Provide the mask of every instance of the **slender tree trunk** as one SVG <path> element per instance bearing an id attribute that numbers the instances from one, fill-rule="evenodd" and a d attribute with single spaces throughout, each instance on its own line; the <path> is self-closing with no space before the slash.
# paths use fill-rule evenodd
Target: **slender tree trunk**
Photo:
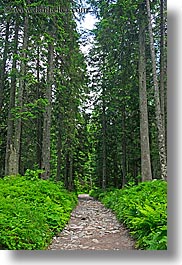
<path id="1" fill-rule="evenodd" d="M 159 152 L 161 171 L 161 178 L 165 180 L 167 180 L 167 161 L 166 150 L 164 134 L 164 129 L 161 112 L 160 98 L 159 91 L 158 81 L 157 76 L 156 59 L 154 43 L 152 27 L 151 18 L 150 4 L 149 0 L 146 0 L 147 9 L 148 21 L 149 33 L 150 41 L 150 45 L 152 64 L 153 75 L 154 89 L 155 106 L 156 116 L 156 121 L 158 132 L 158 138 Z"/>
<path id="2" fill-rule="evenodd" d="M 59 112 L 58 128 L 58 134 L 57 149 L 57 168 L 56 179 L 57 181 L 61 180 L 61 169 L 62 153 L 62 130 L 61 126 L 62 124 L 61 119 L 61 115 Z"/>
<path id="3" fill-rule="evenodd" d="M 164 33 L 165 35 L 164 28 L 164 0 L 161 0 L 160 11 L 161 20 L 160 27 L 160 33 L 161 37 L 160 42 L 160 94 L 161 106 L 161 110 L 162 120 L 164 128 L 164 139 L 165 137 L 165 93 L 164 76 L 164 59 L 165 61 L 164 54 Z"/>
<path id="4" fill-rule="evenodd" d="M 37 144 L 36 148 L 37 158 L 37 164 L 39 168 L 41 168 L 42 154 L 42 114 L 38 114 L 38 116 L 36 120 L 36 124 Z M 37 61 L 36 65 L 37 79 L 36 96 L 38 100 L 42 94 L 41 90 L 40 89 L 40 48 L 38 45 L 37 50 Z"/>
<path id="5" fill-rule="evenodd" d="M 126 176 L 127 172 L 126 165 L 126 129 L 125 118 L 126 120 L 125 111 L 125 103 L 123 103 L 122 110 L 122 186 L 123 188 L 126 183 Z"/>
<path id="6" fill-rule="evenodd" d="M 102 117 L 102 189 L 106 190 L 106 116 L 105 109 L 106 111 L 105 102 L 105 88 L 103 88 L 103 108 L 102 112 L 103 110 Z"/>
<path id="7" fill-rule="evenodd" d="M 43 132 L 42 151 L 42 168 L 44 171 L 43 175 L 42 173 L 42 178 L 44 179 L 48 179 L 50 175 L 50 169 L 51 149 L 51 144 L 50 140 L 51 132 L 51 95 L 52 91 L 53 73 L 53 62 L 54 52 L 53 43 L 49 43 L 48 50 L 48 60 L 47 79 L 47 84 L 45 98 L 47 99 L 48 103 L 45 110 L 44 115 L 43 128 Z"/>
<path id="8" fill-rule="evenodd" d="M 73 189 L 73 157 L 71 153 L 69 156 L 69 180 L 68 187 L 69 191 L 72 191 Z"/>
<path id="9" fill-rule="evenodd" d="M 23 103 L 23 98 L 25 87 L 25 83 L 26 67 L 26 63 L 27 53 L 26 51 L 28 47 L 28 17 L 26 14 L 24 21 L 24 34 L 22 50 L 22 58 L 21 65 L 19 85 L 18 96 L 18 107 L 20 108 L 20 112 L 22 111 Z M 22 119 L 20 118 L 18 118 L 15 123 L 15 135 L 14 148 L 15 146 L 14 153 L 15 157 L 14 160 L 16 167 L 14 174 L 19 174 L 20 167 L 21 151 L 21 145 L 22 125 Z"/>
<path id="10" fill-rule="evenodd" d="M 139 93 L 140 115 L 140 128 L 141 156 L 141 169 L 142 181 L 147 181 L 152 180 L 151 166 L 150 155 L 149 136 L 148 123 L 148 112 L 147 101 L 146 80 L 146 66 L 145 45 L 145 25 L 143 19 L 141 18 L 139 30 Z"/>
<path id="11" fill-rule="evenodd" d="M 65 158 L 65 167 L 64 182 L 65 186 L 68 190 L 68 184 L 69 174 L 69 170 L 70 164 L 69 166 L 70 162 L 69 159 L 69 155 L 70 154 L 66 153 Z"/>
<path id="12" fill-rule="evenodd" d="M 9 29 L 10 25 L 9 24 L 9 20 L 8 20 L 6 25 L 5 36 L 4 49 L 3 53 L 3 57 L 2 62 L 0 68 L 0 110 L 1 110 L 3 103 L 4 88 L 5 74 L 6 70 L 6 66 L 8 50 L 8 45 L 9 33 Z"/>
<path id="13" fill-rule="evenodd" d="M 164 10 L 163 14 L 164 18 L 164 43 L 163 41 L 164 49 L 164 91 L 164 119 L 165 133 L 165 137 L 166 153 L 167 155 L 167 0 L 164 0 L 164 6 L 163 10 Z"/>
<path id="14" fill-rule="evenodd" d="M 160 44 L 160 92 L 161 110 L 162 120 L 164 128 L 164 134 L 166 149 L 166 153 L 167 151 L 167 130 L 166 119 L 167 99 L 167 82 L 166 77 L 167 63 L 166 44 L 165 27 L 166 23 L 167 5 L 166 0 L 161 0 L 160 3 L 160 15 L 161 19 L 160 24 L 160 37 L 161 35 Z"/>
<path id="15" fill-rule="evenodd" d="M 9 107 L 8 115 L 7 128 L 7 138 L 6 147 L 5 166 L 5 175 L 12 175 L 17 172 L 17 165 L 15 160 L 14 162 L 15 156 L 14 151 L 15 153 L 14 140 L 14 121 L 12 115 L 12 110 L 15 106 L 15 102 L 16 84 L 16 75 L 15 75 L 17 60 L 16 58 L 13 58 L 12 66 L 12 70 L 13 74 L 11 78 L 10 96 Z M 17 54 L 18 42 L 18 36 L 19 26 L 17 21 L 15 25 L 14 45 L 14 49 L 13 53 L 16 54 Z"/>

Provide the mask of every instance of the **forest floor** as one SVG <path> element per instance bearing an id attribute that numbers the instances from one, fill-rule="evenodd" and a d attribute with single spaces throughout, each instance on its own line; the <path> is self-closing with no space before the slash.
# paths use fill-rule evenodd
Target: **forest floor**
<path id="1" fill-rule="evenodd" d="M 60 234 L 53 238 L 52 242 L 48 249 L 51 250 L 134 250 L 135 241 L 131 237 L 128 232 L 128 231 L 122 224 L 117 221 L 116 217 L 111 210 L 107 209 L 103 204 L 91 197 L 87 194 L 82 194 L 78 196 L 79 203 L 76 208 L 72 212 L 70 221 Z"/>

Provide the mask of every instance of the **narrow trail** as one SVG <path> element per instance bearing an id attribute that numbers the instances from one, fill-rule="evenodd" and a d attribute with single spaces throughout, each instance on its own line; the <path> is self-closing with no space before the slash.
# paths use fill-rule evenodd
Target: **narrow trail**
<path id="1" fill-rule="evenodd" d="M 95 200 L 87 194 L 83 194 L 78 197 L 79 201 L 78 205 L 72 212 L 70 221 L 64 229 L 58 236 L 54 237 L 51 244 L 48 249 L 51 250 L 115 250 L 130 250 L 135 249 L 134 246 L 135 243 L 124 226 L 118 222 L 115 216 L 112 211 L 103 206 L 99 201 Z"/>

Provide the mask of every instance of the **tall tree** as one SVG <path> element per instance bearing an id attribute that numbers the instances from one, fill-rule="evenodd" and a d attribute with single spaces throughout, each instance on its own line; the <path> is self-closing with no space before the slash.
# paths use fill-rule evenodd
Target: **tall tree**
<path id="1" fill-rule="evenodd" d="M 141 153 L 141 167 L 142 181 L 152 180 L 150 156 L 149 135 L 148 118 L 147 95 L 146 86 L 146 65 L 145 44 L 145 25 L 144 12 L 144 6 L 143 4 L 140 8 L 140 15 L 139 36 L 139 90 L 140 112 L 140 131 Z"/>
<path id="2" fill-rule="evenodd" d="M 102 187 L 105 191 L 106 187 L 106 183 L 107 179 L 106 174 L 107 174 L 106 161 L 107 156 L 106 151 L 106 111 L 105 94 L 105 89 L 103 84 L 102 93 Z"/>
<path id="3" fill-rule="evenodd" d="M 41 168 L 42 158 L 42 113 L 40 113 L 36 119 L 36 143 L 37 147 L 36 150 L 37 158 L 37 162 L 38 168 Z M 40 72 L 40 46 L 38 42 L 37 52 L 36 61 L 36 73 L 37 77 L 36 94 L 37 100 L 38 100 L 43 97 L 43 92 L 41 87 Z"/>
<path id="4" fill-rule="evenodd" d="M 47 66 L 48 64 L 47 71 L 47 80 L 45 96 L 47 103 L 44 114 L 43 129 L 42 149 L 42 169 L 45 171 L 41 174 L 43 179 L 48 179 L 50 176 L 50 170 L 51 150 L 51 138 L 50 140 L 51 134 L 51 119 L 52 99 L 52 94 L 53 76 L 54 64 L 53 66 L 54 58 L 54 46 L 53 41 L 54 40 L 50 39 L 48 45 L 48 59 Z M 52 36 L 52 32 L 49 32 L 50 36 Z"/>
<path id="5" fill-rule="evenodd" d="M 158 132 L 158 137 L 159 151 L 161 170 L 161 178 L 165 180 L 167 179 L 167 161 L 166 150 L 164 134 L 165 136 L 164 127 L 164 126 L 162 118 L 161 109 L 160 98 L 158 80 L 157 75 L 156 58 L 154 42 L 152 26 L 151 13 L 150 5 L 150 1 L 146 0 L 147 13 L 148 19 L 148 25 L 150 42 L 150 46 L 152 65 L 153 77 L 154 89 L 155 107 L 156 117 L 156 121 Z"/>
<path id="6" fill-rule="evenodd" d="M 127 170 L 127 166 L 126 159 L 127 158 L 126 147 L 126 117 L 125 108 L 125 104 L 123 101 L 122 110 L 122 186 L 123 188 L 126 183 Z"/>
<path id="7" fill-rule="evenodd" d="M 7 127 L 7 132 L 6 147 L 5 166 L 5 175 L 13 175 L 17 173 L 17 168 L 16 170 L 17 165 L 17 161 L 15 160 L 15 156 L 14 151 L 15 153 L 14 140 L 14 121 L 12 113 L 12 111 L 15 106 L 16 86 L 17 75 L 16 71 L 17 63 L 17 59 L 15 55 L 13 58 L 12 66 L 11 83 L 10 87 L 9 106 L 8 116 Z M 15 23 L 14 38 L 14 44 L 13 55 L 17 54 L 18 44 L 18 43 L 19 21 L 17 19 Z"/>
<path id="8" fill-rule="evenodd" d="M 26 14 L 24 18 L 23 43 L 21 53 L 21 61 L 20 72 L 19 85 L 18 90 L 17 105 L 19 109 L 20 113 L 22 112 L 24 96 L 24 93 L 26 84 L 25 80 L 26 72 L 26 61 L 27 57 L 28 39 L 28 15 Z M 13 158 L 14 164 L 14 175 L 15 175 L 19 174 L 21 158 L 21 144 L 22 124 L 22 120 L 21 116 L 15 120 L 15 128 L 14 147 L 14 160 Z"/>
<path id="9" fill-rule="evenodd" d="M 167 145 L 166 132 L 166 102 L 167 104 L 166 95 L 167 94 L 166 87 L 166 63 L 166 21 L 167 9 L 166 11 L 167 5 L 166 0 L 161 0 L 160 3 L 160 92 L 161 110 L 162 120 L 164 128 L 164 134 L 165 142 Z"/>
<path id="10" fill-rule="evenodd" d="M 0 60 L 0 112 L 3 104 L 4 87 L 5 77 L 6 69 L 6 65 L 8 53 L 8 43 L 10 27 L 10 20 L 8 16 L 5 30 L 5 35 L 4 46 L 3 57 L 1 62 Z"/>

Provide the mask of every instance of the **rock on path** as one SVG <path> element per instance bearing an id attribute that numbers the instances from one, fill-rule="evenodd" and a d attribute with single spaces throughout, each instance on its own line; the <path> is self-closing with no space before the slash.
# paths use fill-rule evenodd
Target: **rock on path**
<path id="1" fill-rule="evenodd" d="M 79 202 L 76 208 L 72 212 L 70 221 L 64 229 L 58 236 L 54 237 L 51 244 L 48 249 L 51 250 L 109 250 L 130 250 L 135 249 L 134 246 L 135 242 L 128 233 L 128 231 L 117 220 L 114 214 L 110 210 L 103 206 L 99 201 L 95 200 L 87 194 L 83 194 L 78 196 Z"/>

